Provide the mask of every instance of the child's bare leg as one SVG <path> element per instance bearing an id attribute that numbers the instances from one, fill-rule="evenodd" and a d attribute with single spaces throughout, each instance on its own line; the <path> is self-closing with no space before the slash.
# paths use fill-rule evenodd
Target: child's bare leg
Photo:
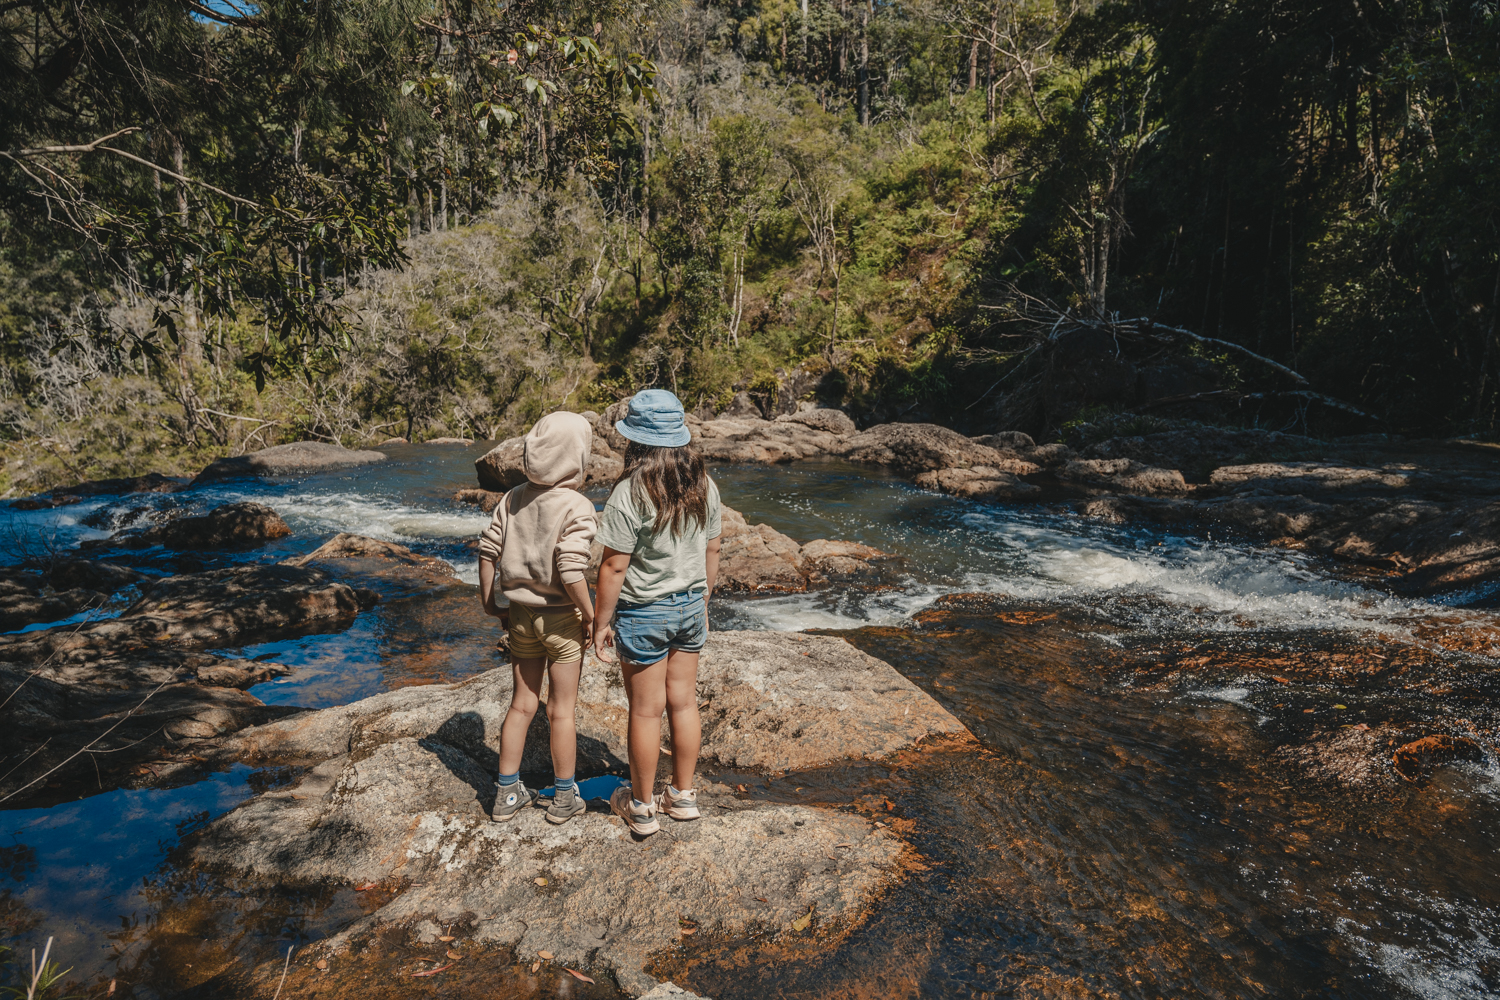
<path id="1" fill-rule="evenodd" d="M 501 729 L 499 761 L 499 774 L 517 774 L 522 760 L 527 732 L 538 707 L 542 680 L 547 663 L 544 657 L 513 659 L 513 691 L 511 703 Z"/>
<path id="2" fill-rule="evenodd" d="M 551 663 L 549 667 L 549 684 L 547 714 L 550 728 L 551 752 L 555 777 L 561 779 L 571 778 L 575 776 L 577 748 L 575 710 L 580 681 L 582 660 L 561 663 Z"/>
<path id="3" fill-rule="evenodd" d="M 701 727 L 696 690 L 699 653 L 672 650 L 666 660 L 665 692 L 666 708 L 671 728 L 673 759 L 673 786 L 679 791 L 687 791 L 693 788 L 694 774 L 701 744 Z"/>
<path id="4" fill-rule="evenodd" d="M 653 664 L 642 666 L 622 661 L 622 673 L 630 705 L 628 732 L 628 752 L 631 773 L 632 795 L 638 801 L 647 802 L 652 800 L 656 770 L 659 759 L 661 717 L 666 705 L 666 677 L 668 669 L 668 657 Z"/>

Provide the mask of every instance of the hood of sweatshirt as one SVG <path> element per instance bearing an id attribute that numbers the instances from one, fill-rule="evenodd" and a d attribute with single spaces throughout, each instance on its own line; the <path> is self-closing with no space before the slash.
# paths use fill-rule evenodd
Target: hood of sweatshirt
<path id="1" fill-rule="evenodd" d="M 528 480 L 539 488 L 559 486 L 577 489 L 583 485 L 592 443 L 592 427 L 583 416 L 573 412 L 559 411 L 543 416 L 524 437 L 524 470 Z"/>

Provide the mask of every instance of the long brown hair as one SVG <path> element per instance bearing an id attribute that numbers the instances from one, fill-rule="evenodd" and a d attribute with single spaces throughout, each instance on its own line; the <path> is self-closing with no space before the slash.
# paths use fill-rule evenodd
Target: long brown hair
<path id="1" fill-rule="evenodd" d="M 689 519 L 706 528 L 707 517 L 708 478 L 702 458 L 691 444 L 678 447 L 650 446 L 628 441 L 624 454 L 624 470 L 615 485 L 630 480 L 633 499 L 643 510 L 648 501 L 655 511 L 654 533 L 659 533 L 669 526 L 673 535 L 682 536 Z"/>

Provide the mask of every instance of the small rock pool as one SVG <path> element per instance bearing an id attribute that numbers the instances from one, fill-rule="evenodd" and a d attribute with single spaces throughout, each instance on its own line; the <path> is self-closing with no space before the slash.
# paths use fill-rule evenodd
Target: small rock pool
<path id="1" fill-rule="evenodd" d="M 808 941 L 692 939 L 651 971 L 715 998 L 779 995 L 1477 998 L 1500 994 L 1500 769 L 1492 755 L 1413 773 L 1370 772 L 1371 746 L 1462 730 L 1493 747 L 1500 630 L 1492 613 L 1383 595 L 1286 550 L 1088 522 L 1064 507 L 978 504 L 922 491 L 879 470 L 814 461 L 787 466 L 715 468 L 726 503 L 802 542 L 818 537 L 859 540 L 902 558 L 903 584 L 890 589 L 716 599 L 715 627 L 831 631 L 893 664 L 968 725 L 981 749 L 919 751 L 777 778 L 717 773 L 717 780 L 756 783 L 758 795 L 811 803 L 881 800 L 920 858 L 863 924 Z M 284 770 L 238 767 L 184 788 L 112 791 L 47 808 L 0 812 L 0 917 L 17 956 L 53 937 L 52 953 L 94 997 L 113 979 L 141 996 L 233 996 L 234 970 L 279 960 L 288 948 L 335 933 L 373 905 L 352 889 L 273 894 L 174 867 L 171 850 L 181 837 L 257 792 L 296 779 Z M 338 530 L 384 538 L 448 560 L 473 583 L 473 540 L 488 518 L 449 499 L 471 481 L 481 446 L 399 446 L 379 465 L 280 481 L 232 481 L 189 493 L 108 498 L 43 512 L 0 511 L 14 558 L 106 535 L 174 504 L 200 512 L 236 499 L 269 503 L 292 525 L 293 536 L 236 559 L 273 561 L 311 550 Z M 482 616 L 468 587 L 387 599 L 344 631 L 234 650 L 291 665 L 295 672 L 251 689 L 267 703 L 325 708 L 405 685 L 447 681 L 500 665 L 493 620 Z M 497 980 L 489 986 L 547 995 L 612 995 L 610 986 Z M 194 555 L 147 551 L 131 556 L 137 566 L 188 569 Z M 392 984 L 361 995 L 405 995 Z"/>

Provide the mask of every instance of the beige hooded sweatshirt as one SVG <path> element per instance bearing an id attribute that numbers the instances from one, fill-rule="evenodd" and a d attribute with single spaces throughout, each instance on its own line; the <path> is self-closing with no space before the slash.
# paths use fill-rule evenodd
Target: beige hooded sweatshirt
<path id="1" fill-rule="evenodd" d="M 510 602 L 533 607 L 571 605 L 563 585 L 584 580 L 598 520 L 593 502 L 577 491 L 583 484 L 591 447 L 592 430 L 586 419 L 575 413 L 561 411 L 545 415 L 524 438 L 524 470 L 529 482 L 508 491 L 495 510 L 479 541 L 479 555 L 496 563 L 495 589 Z"/>

